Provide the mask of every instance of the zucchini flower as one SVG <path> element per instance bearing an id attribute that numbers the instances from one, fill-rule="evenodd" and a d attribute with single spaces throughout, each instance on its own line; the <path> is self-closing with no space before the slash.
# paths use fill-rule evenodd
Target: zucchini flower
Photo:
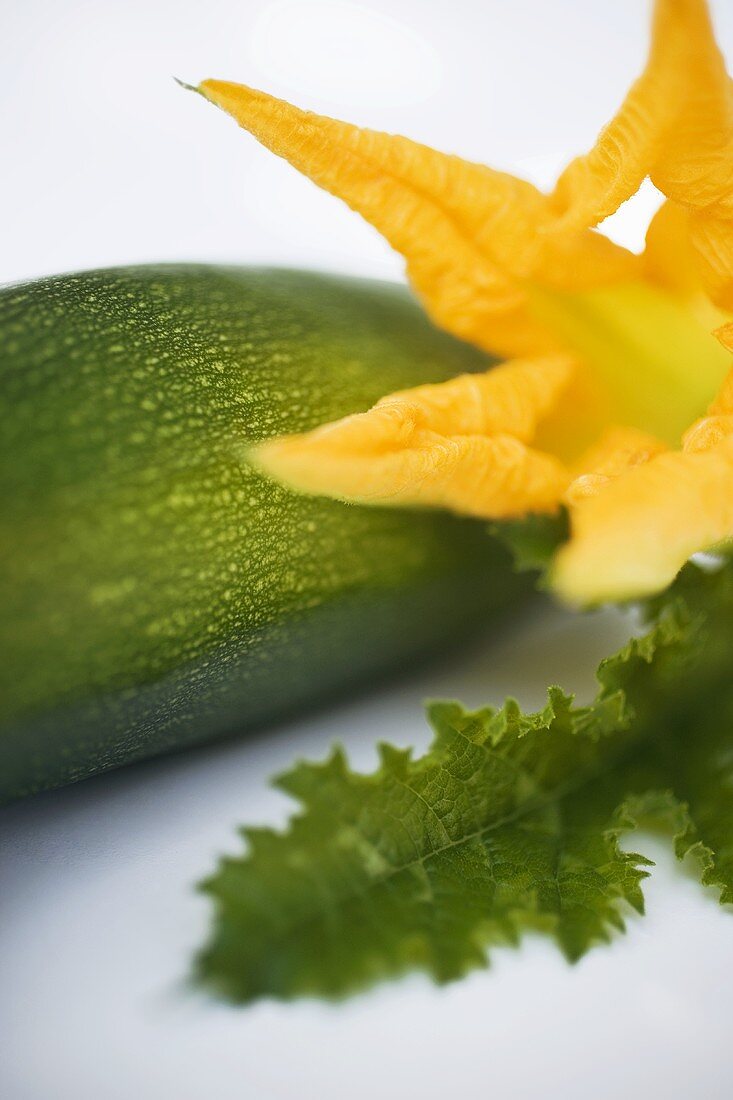
<path id="1" fill-rule="evenodd" d="M 656 0 L 649 62 L 591 151 L 571 162 L 548 195 L 522 179 L 430 149 L 406 138 L 362 129 L 305 111 L 242 85 L 207 79 L 198 89 L 269 148 L 364 216 L 405 257 L 409 280 L 431 318 L 442 328 L 508 361 L 490 371 L 385 396 L 372 409 L 301 435 L 272 440 L 256 449 L 255 460 L 270 474 L 301 491 L 374 505 L 431 506 L 492 520 L 568 508 L 571 534 L 551 564 L 551 584 L 564 599 L 582 604 L 633 598 L 666 588 L 689 556 L 733 539 L 733 378 L 728 350 L 733 346 L 733 213 L 733 87 L 717 45 L 705 0 Z M 665 198 L 639 256 L 617 245 L 595 229 L 635 192 L 647 176 Z"/>

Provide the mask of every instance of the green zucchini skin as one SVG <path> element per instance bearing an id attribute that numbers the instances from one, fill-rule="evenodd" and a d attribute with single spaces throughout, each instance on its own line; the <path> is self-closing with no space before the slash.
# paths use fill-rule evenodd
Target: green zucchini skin
<path id="1" fill-rule="evenodd" d="M 246 445 L 366 408 L 385 392 L 486 367 L 485 357 L 433 329 L 406 292 L 389 284 L 283 270 L 167 265 L 105 270 L 52 278 L 0 290 L 0 801 L 64 784 L 127 763 L 271 722 L 449 643 L 513 599 L 524 586 L 481 524 L 434 513 L 361 508 L 293 495 L 247 466 Z"/>

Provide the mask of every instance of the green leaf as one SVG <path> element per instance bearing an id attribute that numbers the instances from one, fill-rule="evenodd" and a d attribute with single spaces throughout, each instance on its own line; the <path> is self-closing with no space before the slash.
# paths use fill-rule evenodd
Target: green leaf
<path id="1" fill-rule="evenodd" d="M 562 507 L 556 514 L 530 514 L 518 518 L 498 521 L 490 525 L 491 533 L 498 537 L 507 547 L 512 554 L 515 568 L 518 572 L 535 571 L 545 572 L 559 547 L 568 539 L 570 530 L 568 511 Z"/>
<path id="2" fill-rule="evenodd" d="M 649 860 L 620 848 L 619 837 L 641 823 L 663 827 L 674 836 L 677 855 L 696 854 L 703 882 L 720 887 L 722 901 L 733 901 L 733 566 L 710 573 L 689 565 L 665 598 L 650 605 L 651 630 L 599 666 L 599 693 L 591 706 L 578 708 L 559 688 L 551 688 L 544 709 L 528 715 L 511 699 L 499 710 L 468 712 L 456 703 L 436 703 L 429 708 L 436 739 L 424 757 L 381 745 L 381 766 L 374 775 L 353 774 L 338 748 L 324 764 L 300 764 L 276 782 L 303 806 L 286 833 L 247 829 L 248 853 L 224 860 L 204 888 L 217 903 L 213 938 L 197 963 L 200 979 L 236 1001 L 307 994 L 341 996 L 378 979 L 418 966 L 444 982 L 486 963 L 487 946 L 515 940 L 527 926 L 548 931 L 571 961 L 623 925 L 623 905 L 643 912 L 641 885 Z"/>

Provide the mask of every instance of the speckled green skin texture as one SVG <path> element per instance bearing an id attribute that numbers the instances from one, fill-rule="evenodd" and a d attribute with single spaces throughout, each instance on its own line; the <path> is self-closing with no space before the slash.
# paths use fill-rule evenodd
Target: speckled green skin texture
<path id="1" fill-rule="evenodd" d="M 269 722 L 456 639 L 518 592 L 503 555 L 478 524 L 432 513 L 360 508 L 292 495 L 247 467 L 247 444 L 366 408 L 384 392 L 487 366 L 481 355 L 434 331 L 405 292 L 391 285 L 285 271 L 196 266 L 159 266 L 110 270 L 49 279 L 0 291 L 0 556 L 0 799 L 9 798 L 76 780 L 111 767 Z"/>

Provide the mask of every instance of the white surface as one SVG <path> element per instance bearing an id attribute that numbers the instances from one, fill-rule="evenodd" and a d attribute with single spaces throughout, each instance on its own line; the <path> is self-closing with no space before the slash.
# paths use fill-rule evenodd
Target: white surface
<path id="1" fill-rule="evenodd" d="M 548 680 L 591 692 L 590 669 L 626 633 L 617 618 L 583 619 L 552 613 L 468 658 L 459 658 L 395 688 L 262 737 L 128 770 L 5 810 L 2 816 L 2 919 L 0 931 L 0 1092 L 4 1100 L 359 1100 L 363 1097 L 564 1098 L 731 1096 L 729 971 L 733 960 L 733 924 L 711 896 L 674 867 L 664 845 L 645 846 L 661 862 L 647 888 L 649 915 L 627 935 L 570 970 L 545 941 L 529 940 L 520 952 L 497 951 L 493 969 L 442 991 L 415 977 L 335 1008 L 311 1002 L 232 1011 L 186 989 L 187 962 L 205 935 L 209 907 L 191 888 L 223 851 L 238 849 L 233 827 L 241 821 L 282 823 L 289 805 L 265 781 L 299 754 L 320 758 L 334 738 L 346 741 L 356 766 L 371 767 L 375 736 L 423 746 L 427 734 L 418 703 L 423 695 L 451 694 L 477 704 L 514 692 L 525 705 L 537 705 Z M 255 145 L 220 114 L 173 85 L 171 74 L 193 81 L 208 75 L 249 81 L 323 111 L 412 136 L 548 184 L 565 159 L 589 145 L 643 59 L 647 5 L 635 0 L 377 0 L 359 5 L 335 0 L 131 0 L 115 4 L 76 0 L 3 0 L 0 41 L 2 145 L 0 281 L 95 265 L 177 259 L 281 263 L 398 277 L 402 264 L 360 220 Z M 649 189 L 614 221 L 613 234 L 636 246 L 656 197 Z M 733 4 L 713 4 L 721 40 L 733 56 Z"/>
<path id="2" fill-rule="evenodd" d="M 301 105 L 382 129 L 401 132 L 499 168 L 519 171 L 548 186 L 567 158 L 585 149 L 619 102 L 645 55 L 649 4 L 635 0 L 379 0 L 359 4 L 341 0 L 130 0 L 114 4 L 79 0 L 0 0 L 0 113 L 2 141 L 0 282 L 71 269 L 162 259 L 281 263 L 398 277 L 403 267 L 372 228 L 235 129 L 231 120 L 173 82 L 174 75 L 193 83 L 207 76 L 241 80 L 296 99 Z M 617 218 L 613 233 L 641 244 L 645 219 L 634 202 Z M 733 3 L 721 0 L 714 5 L 721 40 L 733 48 Z"/>
<path id="3" fill-rule="evenodd" d="M 300 755 L 320 759 L 333 739 L 343 740 L 356 767 L 372 768 L 375 736 L 423 747 L 428 735 L 419 702 L 427 695 L 458 696 L 472 705 L 499 699 L 511 688 L 526 706 L 540 706 L 548 681 L 576 686 L 588 698 L 595 661 L 625 640 L 628 627 L 617 615 L 582 618 L 547 611 L 490 644 L 447 661 L 400 686 L 246 742 L 229 744 L 115 773 L 5 810 L 0 840 L 4 899 L 0 940 L 0 1035 L 4 1100 L 355 1100 L 459 1097 L 463 1100 L 610 1100 L 614 1097 L 725 1100 L 731 1095 L 729 971 L 733 955 L 733 921 L 712 895 L 674 865 L 667 846 L 643 838 L 643 850 L 660 861 L 647 887 L 648 915 L 630 919 L 629 933 L 570 968 L 547 941 L 529 938 L 519 951 L 497 950 L 490 970 L 440 990 L 419 976 L 383 986 L 336 1007 L 310 1001 L 286 1005 L 265 1002 L 243 1011 L 216 1003 L 186 987 L 188 962 L 207 934 L 210 905 L 192 886 L 211 871 L 219 854 L 241 850 L 233 827 L 240 822 L 282 824 L 292 803 L 267 787 L 267 779 Z"/>

